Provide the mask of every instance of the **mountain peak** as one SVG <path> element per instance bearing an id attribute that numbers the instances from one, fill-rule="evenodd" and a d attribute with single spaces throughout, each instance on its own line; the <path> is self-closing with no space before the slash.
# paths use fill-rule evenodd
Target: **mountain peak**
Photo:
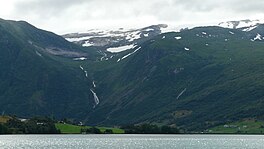
<path id="1" fill-rule="evenodd" d="M 256 20 L 245 19 L 245 20 L 232 21 L 222 22 L 218 24 L 220 26 L 226 28 L 236 29 L 249 27 L 253 27 L 258 25 L 259 24 L 263 24 L 264 22 L 264 21 L 256 19 Z"/>
<path id="2" fill-rule="evenodd" d="M 140 43 L 138 42 L 144 41 L 162 33 L 162 29 L 166 28 L 169 26 L 165 24 L 158 24 L 156 25 L 152 25 L 147 27 L 136 29 L 128 29 L 120 28 L 116 30 L 102 30 L 98 29 L 94 30 L 89 30 L 85 32 L 79 33 L 72 33 L 64 35 L 62 36 L 71 42 L 74 42 L 81 45 L 85 47 L 95 46 L 96 47 L 104 47 L 104 49 L 111 47 L 122 46 L 135 43 Z"/>

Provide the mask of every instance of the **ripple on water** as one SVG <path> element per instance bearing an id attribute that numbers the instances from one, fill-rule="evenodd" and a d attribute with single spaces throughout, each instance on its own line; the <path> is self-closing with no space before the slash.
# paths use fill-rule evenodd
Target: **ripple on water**
<path id="1" fill-rule="evenodd" d="M 236 149 L 244 148 L 253 149 L 264 149 L 264 136 L 250 135 L 185 135 L 4 135 L 0 137 L 0 148 L 7 149 L 27 148 L 40 149 L 44 149 L 48 148 L 53 149 L 70 149 L 72 148 L 85 149 L 89 148 L 94 149 L 135 149 L 158 149 L 162 148 L 171 149 L 179 148 L 190 149 Z"/>

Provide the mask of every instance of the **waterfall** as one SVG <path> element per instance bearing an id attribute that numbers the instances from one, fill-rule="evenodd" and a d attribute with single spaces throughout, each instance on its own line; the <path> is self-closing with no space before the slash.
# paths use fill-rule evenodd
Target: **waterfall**
<path id="1" fill-rule="evenodd" d="M 181 95 L 182 97 L 183 93 L 188 89 L 186 87 L 177 97 L 177 99 L 179 99 Z"/>
<path id="2" fill-rule="evenodd" d="M 94 97 L 95 105 L 94 107 L 100 103 L 100 101 L 96 93 L 91 89 L 90 90 L 92 93 Z"/>

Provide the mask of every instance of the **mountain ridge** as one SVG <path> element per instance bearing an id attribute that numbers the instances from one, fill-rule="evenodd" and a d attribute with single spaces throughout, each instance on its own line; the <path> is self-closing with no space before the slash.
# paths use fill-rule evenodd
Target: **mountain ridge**
<path id="1" fill-rule="evenodd" d="M 93 96 L 91 92 L 84 92 L 90 88 L 89 81 L 84 78 L 79 68 L 68 65 L 69 60 L 71 62 L 73 57 L 79 56 L 81 55 L 72 54 L 72 52 L 81 53 L 87 53 L 86 56 L 91 55 L 89 51 L 88 54 L 82 47 L 68 42 L 60 36 L 56 35 L 53 33 L 40 30 L 25 22 L 17 21 L 12 21 L 0 20 L 0 77 L 1 81 L 0 86 L 0 110 L 6 113 L 27 117 L 41 115 L 55 115 L 59 117 L 80 117 L 85 112 L 77 108 L 72 109 L 70 105 L 81 103 L 92 109 L 93 103 Z M 62 54 L 58 54 L 48 51 L 49 47 L 53 51 L 65 52 Z M 62 112 L 66 107 L 69 111 L 67 112 Z"/>
<path id="2" fill-rule="evenodd" d="M 4 81 L 0 82 L 0 109 L 9 114 L 16 114 L 20 116 L 51 115 L 60 118 L 69 118 L 83 121 L 90 125 L 124 125 L 129 124 L 152 123 L 171 125 L 176 125 L 187 130 L 203 130 L 227 122 L 247 118 L 263 119 L 264 111 L 262 107 L 264 96 L 262 88 L 264 84 L 263 76 L 264 52 L 263 38 L 264 32 L 263 24 L 249 31 L 214 26 L 208 27 L 198 27 L 191 29 L 185 29 L 180 32 L 156 33 L 136 43 L 128 49 L 116 53 L 106 50 L 112 46 L 92 47 L 83 47 L 77 44 L 71 43 L 56 35 L 16 22 L 9 24 L 0 22 L 0 73 L 0 79 Z M 73 55 L 55 54 L 47 51 L 47 47 L 55 47 L 53 51 L 77 52 L 82 55 Z M 117 43 L 119 47 L 127 44 Z"/>

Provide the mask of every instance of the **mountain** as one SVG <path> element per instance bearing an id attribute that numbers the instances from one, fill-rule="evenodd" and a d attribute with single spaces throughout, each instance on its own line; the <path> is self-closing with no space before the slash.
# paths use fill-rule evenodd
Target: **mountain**
<path id="1" fill-rule="evenodd" d="M 101 102 L 94 112 L 89 114 L 87 120 L 92 124 L 121 124 L 148 122 L 175 124 L 191 129 L 200 129 L 230 121 L 238 120 L 242 118 L 257 117 L 262 117 L 264 111 L 261 107 L 264 96 L 262 89 L 264 81 L 262 77 L 263 71 L 262 67 L 263 63 L 264 46 L 262 42 L 250 40 L 249 32 L 244 32 L 240 30 L 217 27 L 202 27 L 175 33 L 167 33 L 158 36 L 131 50 L 138 50 L 127 58 L 117 62 L 117 58 L 104 63 L 109 63 L 108 68 L 94 72 L 94 78 L 97 85 L 96 90 Z"/>
<path id="2" fill-rule="evenodd" d="M 75 118 L 81 117 L 87 114 L 87 109 L 92 109 L 94 105 L 94 100 L 92 92 L 90 92 L 91 82 L 83 75 L 84 71 L 80 70 L 79 66 L 72 63 L 73 59 L 84 56 L 88 59 L 93 59 L 92 52 L 88 52 L 83 48 L 77 45 L 70 43 L 60 36 L 54 34 L 37 28 L 23 21 L 16 21 L 2 20 L 1 18 L 0 23 L 0 105 L 0 109 L 3 113 L 26 117 L 40 115 Z"/>
<path id="3" fill-rule="evenodd" d="M 115 124 L 121 125 L 146 122 L 173 124 L 192 130 L 200 130 L 231 121 L 237 121 L 244 118 L 263 118 L 262 101 L 264 95 L 262 91 L 263 83 L 262 75 L 264 70 L 262 68 L 263 62 L 264 46 L 262 42 L 263 29 L 263 25 L 259 24 L 257 27 L 249 31 L 244 31 L 240 29 L 233 29 L 218 27 L 199 27 L 174 33 L 167 33 L 158 35 L 145 42 L 125 51 L 118 53 L 111 59 L 93 64 L 97 69 L 100 65 L 100 70 L 93 70 L 94 80 L 96 87 L 97 94 L 100 99 L 100 105 L 92 112 L 88 116 L 86 120 L 91 124 L 95 125 L 106 124 L 110 125 Z M 87 68 L 92 67 L 88 63 Z"/>
<path id="4" fill-rule="evenodd" d="M 257 27 L 260 24 L 264 24 L 264 21 L 260 20 L 255 20 L 245 19 L 247 20 L 232 21 L 222 22 L 218 24 L 218 26 L 226 28 L 236 29 L 240 29 L 244 31 L 250 31 Z"/>
<path id="5" fill-rule="evenodd" d="M 141 43 L 161 33 L 163 28 L 167 28 L 168 26 L 164 24 L 160 24 L 158 25 L 154 25 L 138 29 L 132 29 L 128 30 L 121 28 L 117 30 L 88 30 L 87 32 L 81 33 L 72 33 L 63 35 L 64 38 L 69 41 L 72 42 L 79 44 L 85 47 L 95 46 L 96 47 L 100 49 L 102 49 L 112 47 L 117 47 L 131 44 L 140 43 Z"/>
<path id="6" fill-rule="evenodd" d="M 222 22 L 218 24 L 218 26 L 226 28 L 235 29 L 242 30 L 240 31 L 248 32 L 248 35 L 247 35 L 251 40 L 252 41 L 259 40 L 257 41 L 262 41 L 263 39 L 262 35 L 264 34 L 263 30 L 264 28 L 264 21 L 262 20 L 253 20 L 245 19 L 247 20 L 234 21 Z"/>
<path id="7" fill-rule="evenodd" d="M 0 77 L 1 81 L 0 86 L 0 109 L 9 114 L 15 114 L 19 116 L 52 115 L 58 118 L 69 118 L 82 121 L 90 125 L 120 125 L 148 123 L 175 125 L 188 131 L 199 131 L 222 124 L 248 118 L 264 119 L 263 101 L 264 97 L 263 89 L 264 83 L 263 75 L 264 55 L 264 46 L 263 39 L 264 31 L 263 24 L 258 24 L 254 29 L 245 31 L 241 28 L 225 28 L 217 26 L 198 27 L 177 32 L 161 33 L 161 25 L 127 31 L 122 30 L 118 33 L 94 31 L 82 34 L 69 34 L 64 37 L 75 42 L 71 43 L 59 36 L 36 28 L 28 23 L 0 20 Z M 93 44 L 93 46 L 79 46 L 85 44 Z"/>

